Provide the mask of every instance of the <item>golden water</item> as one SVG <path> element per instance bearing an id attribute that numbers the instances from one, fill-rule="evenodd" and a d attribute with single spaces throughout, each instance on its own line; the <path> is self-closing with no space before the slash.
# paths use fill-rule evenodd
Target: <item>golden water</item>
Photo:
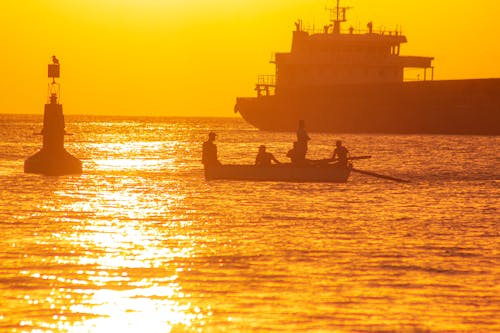
<path id="1" fill-rule="evenodd" d="M 411 180 L 408 185 L 354 174 L 347 184 L 253 183 L 249 182 L 205 181 L 200 163 L 200 148 L 209 130 L 217 131 L 220 160 L 229 163 L 252 163 L 258 147 L 262 143 L 282 161 L 294 138 L 294 133 L 269 133 L 256 131 L 238 119 L 146 119 L 67 117 L 67 150 L 83 160 L 83 176 L 47 177 L 22 173 L 23 160 L 40 148 L 40 138 L 31 134 L 40 130 L 41 117 L 0 115 L 0 332 L 423 332 L 500 332 L 499 178 L 500 137 L 351 135 L 311 134 L 310 157 L 329 157 L 335 139 L 341 138 L 354 155 L 374 155 L 371 160 L 357 161 L 356 167 Z"/>

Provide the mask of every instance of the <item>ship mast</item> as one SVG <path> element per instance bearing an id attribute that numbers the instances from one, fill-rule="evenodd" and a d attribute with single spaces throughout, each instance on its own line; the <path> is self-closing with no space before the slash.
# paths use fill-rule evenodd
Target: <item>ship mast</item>
<path id="1" fill-rule="evenodd" d="M 340 28 L 342 23 L 347 21 L 346 18 L 346 13 L 347 9 L 350 9 L 350 7 L 340 7 L 340 0 L 336 0 L 336 7 L 334 8 L 329 8 L 330 13 L 331 17 L 331 21 L 333 24 L 333 34 L 340 34 L 341 30 Z"/>

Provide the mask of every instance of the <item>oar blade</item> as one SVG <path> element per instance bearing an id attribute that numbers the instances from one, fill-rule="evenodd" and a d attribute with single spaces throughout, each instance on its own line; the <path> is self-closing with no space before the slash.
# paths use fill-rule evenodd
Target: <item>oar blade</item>
<path id="1" fill-rule="evenodd" d="M 371 176 L 378 178 L 390 180 L 403 183 L 408 183 L 411 181 L 407 180 L 398 178 L 390 176 L 384 175 L 383 175 L 369 171 L 361 170 L 353 168 L 352 167 L 352 171 L 355 172 Z"/>

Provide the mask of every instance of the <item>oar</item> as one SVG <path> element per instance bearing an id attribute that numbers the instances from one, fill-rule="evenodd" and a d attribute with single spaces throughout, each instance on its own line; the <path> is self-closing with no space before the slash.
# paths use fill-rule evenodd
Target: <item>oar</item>
<path id="1" fill-rule="evenodd" d="M 349 157 L 348 160 L 355 160 L 368 159 L 372 157 L 371 155 L 366 155 L 368 156 L 359 156 Z"/>
<path id="2" fill-rule="evenodd" d="M 323 159 L 321 160 L 308 160 L 313 163 L 311 164 L 322 165 L 326 165 L 326 164 L 338 161 L 338 159 L 333 160 L 331 159 Z M 369 155 L 366 156 L 361 156 L 349 157 L 348 160 L 357 160 L 368 159 L 372 157 Z"/>
<path id="3" fill-rule="evenodd" d="M 385 175 L 378 174 L 373 172 L 361 170 L 353 168 L 351 170 L 358 173 L 367 175 L 379 178 L 390 180 L 398 182 L 409 183 L 409 181 L 407 180 L 402 179 L 389 176 Z"/>

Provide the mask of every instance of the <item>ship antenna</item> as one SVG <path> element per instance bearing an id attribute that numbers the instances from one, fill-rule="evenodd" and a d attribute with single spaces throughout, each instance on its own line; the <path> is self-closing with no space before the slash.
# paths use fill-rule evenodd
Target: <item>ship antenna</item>
<path id="1" fill-rule="evenodd" d="M 340 7 L 340 0 L 337 0 L 335 8 L 329 8 L 331 17 L 331 21 L 333 24 L 333 33 L 338 35 L 341 31 L 341 23 L 345 22 L 347 21 L 346 16 L 346 11 L 352 7 Z"/>

